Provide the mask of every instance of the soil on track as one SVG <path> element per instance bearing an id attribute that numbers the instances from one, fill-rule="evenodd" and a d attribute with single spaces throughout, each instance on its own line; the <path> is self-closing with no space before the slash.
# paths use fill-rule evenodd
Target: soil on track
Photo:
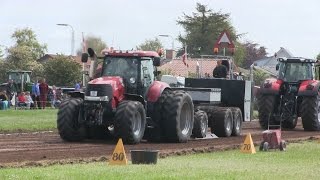
<path id="1" fill-rule="evenodd" d="M 55 164 L 76 163 L 80 162 L 105 161 L 110 157 L 115 147 L 116 141 L 96 140 L 88 140 L 78 143 L 74 143 L 64 142 L 56 132 L 41 132 L 37 133 L 24 133 L 0 134 L 0 167 L 40 166 Z M 127 156 L 130 160 L 130 150 L 139 149 L 145 149 L 160 150 L 160 157 L 165 157 L 171 155 L 178 155 L 202 152 L 209 152 L 237 148 L 242 144 L 247 133 L 251 133 L 254 143 L 259 144 L 262 137 L 260 128 L 258 122 L 247 122 L 243 123 L 243 128 L 242 135 L 237 137 L 233 137 L 212 139 L 192 140 L 187 143 L 151 143 L 143 142 L 137 145 L 125 145 L 125 148 Z M 320 137 L 320 132 L 309 132 L 303 131 L 300 120 L 296 129 L 291 131 L 282 131 L 282 137 L 287 141 L 304 140 L 313 137 L 317 138 Z"/>

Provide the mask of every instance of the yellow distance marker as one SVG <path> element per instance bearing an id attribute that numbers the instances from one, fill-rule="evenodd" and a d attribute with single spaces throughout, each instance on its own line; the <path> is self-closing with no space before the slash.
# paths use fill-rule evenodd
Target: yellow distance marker
<path id="1" fill-rule="evenodd" d="M 128 164 L 128 160 L 127 160 L 125 151 L 123 143 L 121 137 L 118 141 L 118 142 L 115 148 L 109 161 L 109 165 L 126 165 Z"/>
<path id="2" fill-rule="evenodd" d="M 246 137 L 242 146 L 241 147 L 241 152 L 244 153 L 252 154 L 256 153 L 256 151 L 253 143 L 252 138 L 250 133 L 248 133 Z"/>

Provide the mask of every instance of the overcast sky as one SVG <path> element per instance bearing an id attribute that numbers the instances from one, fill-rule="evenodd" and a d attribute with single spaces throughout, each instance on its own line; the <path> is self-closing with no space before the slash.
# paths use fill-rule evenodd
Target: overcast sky
<path id="1" fill-rule="evenodd" d="M 75 49 L 80 48 L 81 37 L 81 33 L 89 34 L 99 36 L 110 46 L 123 49 L 131 49 L 148 39 L 157 37 L 160 34 L 168 34 L 175 38 L 181 33 L 184 33 L 182 28 L 176 24 L 176 20 L 184 14 L 182 13 L 190 14 L 195 10 L 196 2 L 200 2 L 207 5 L 213 10 L 231 14 L 231 20 L 238 33 L 246 33 L 242 41 L 249 40 L 260 44 L 268 48 L 267 51 L 272 54 L 283 46 L 296 56 L 301 56 L 313 58 L 320 52 L 320 31 L 319 14 L 320 0 L 314 0 L 197 0 L 162 0 L 158 1 L 144 0 L 79 0 L 75 1 L 69 0 L 55 0 L 51 1 L 43 0 L 0 0 L 1 13 L 0 22 L 0 49 L 4 46 L 11 46 L 13 43 L 10 37 L 15 29 L 27 27 L 32 28 L 35 32 L 39 41 L 48 45 L 48 53 L 59 53 L 70 54 L 71 48 L 71 28 L 55 25 L 58 23 L 66 23 L 72 25 L 75 31 Z M 171 38 L 159 37 L 166 48 L 171 48 Z M 178 41 L 175 41 L 175 47 L 181 47 Z"/>

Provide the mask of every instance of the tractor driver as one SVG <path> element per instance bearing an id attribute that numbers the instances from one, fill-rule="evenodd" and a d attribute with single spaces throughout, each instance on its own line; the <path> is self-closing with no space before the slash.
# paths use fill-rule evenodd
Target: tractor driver
<path id="1" fill-rule="evenodd" d="M 222 64 L 222 60 L 218 60 L 217 63 L 217 65 L 213 71 L 213 77 L 218 78 L 226 78 L 227 76 L 228 71 L 226 66 Z"/>

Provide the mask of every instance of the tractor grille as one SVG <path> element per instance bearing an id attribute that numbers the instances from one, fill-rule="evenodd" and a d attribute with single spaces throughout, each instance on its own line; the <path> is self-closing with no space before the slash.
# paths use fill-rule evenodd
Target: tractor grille
<path id="1" fill-rule="evenodd" d="M 113 96 L 112 86 L 109 84 L 88 84 L 86 91 L 86 96 L 90 96 L 90 91 L 97 91 L 97 96 L 108 96 L 110 100 Z"/>

